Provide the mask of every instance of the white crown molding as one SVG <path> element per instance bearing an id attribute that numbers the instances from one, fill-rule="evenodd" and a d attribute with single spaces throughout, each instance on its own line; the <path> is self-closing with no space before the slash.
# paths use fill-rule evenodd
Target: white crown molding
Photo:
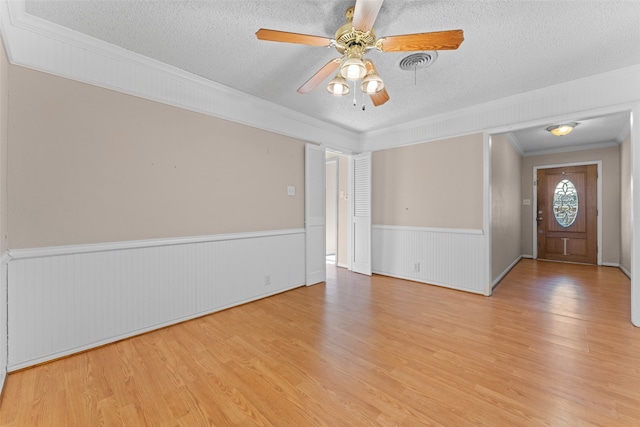
<path id="1" fill-rule="evenodd" d="M 523 156 L 525 152 L 524 151 L 520 143 L 516 137 L 512 132 L 509 132 L 504 134 L 507 140 L 512 146 L 520 155 L 521 156 Z"/>
<path id="2" fill-rule="evenodd" d="M 537 123 L 545 123 L 552 119 L 566 117 L 589 116 L 630 110 L 640 102 L 640 64 L 628 67 L 496 100 L 448 113 L 361 134 L 360 143 L 363 150 L 372 151 L 442 139 L 450 137 L 482 132 L 501 133 L 524 128 Z"/>
<path id="3" fill-rule="evenodd" d="M 627 120 L 625 125 L 622 127 L 615 140 L 619 143 L 622 143 L 625 139 L 626 137 L 630 135 L 631 123 L 631 114 L 629 114 L 629 116 Z"/>
<path id="4" fill-rule="evenodd" d="M 527 152 L 522 155 L 524 157 L 529 157 L 550 154 L 555 154 L 567 152 L 579 151 L 599 149 L 611 147 L 619 145 L 620 143 L 616 141 L 607 141 L 609 142 L 604 142 L 586 145 L 572 146 L 541 150 Z"/>
<path id="5" fill-rule="evenodd" d="M 473 106 L 452 112 L 361 134 L 333 125 L 298 112 L 246 94 L 187 72 L 25 13 L 24 0 L 0 0 L 0 25 L 5 46 L 11 63 L 227 120 L 311 142 L 345 153 L 374 151 L 481 132 L 500 133 L 519 129 L 536 122 L 546 122 L 556 118 L 592 115 L 603 111 L 614 112 L 629 110 L 640 102 L 640 64 Z"/>
<path id="6" fill-rule="evenodd" d="M 280 230 L 223 234 L 168 238 L 142 240 L 118 242 L 99 243 L 37 248 L 17 249 L 9 250 L 7 254 L 0 259 L 0 265 L 6 258 L 13 260 L 65 255 L 112 251 L 156 247 L 160 247 L 219 241 L 250 239 L 270 237 L 295 234 L 304 234 L 306 229 L 284 229 Z"/>
<path id="7" fill-rule="evenodd" d="M 358 137 L 356 133 L 233 89 L 163 63 L 25 13 L 24 0 L 2 0 L 0 9 L 3 40 L 11 63 L 174 106 L 314 143 L 337 148 L 347 152 L 357 151 Z"/>

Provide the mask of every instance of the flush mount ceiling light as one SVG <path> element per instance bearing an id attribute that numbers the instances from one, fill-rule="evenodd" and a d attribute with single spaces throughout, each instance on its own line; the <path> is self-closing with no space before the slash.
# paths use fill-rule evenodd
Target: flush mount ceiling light
<path id="1" fill-rule="evenodd" d="M 547 127 L 546 130 L 548 131 L 555 136 L 564 136 L 569 134 L 578 124 L 579 123 L 574 122 L 570 122 L 572 123 L 569 123 Z"/>

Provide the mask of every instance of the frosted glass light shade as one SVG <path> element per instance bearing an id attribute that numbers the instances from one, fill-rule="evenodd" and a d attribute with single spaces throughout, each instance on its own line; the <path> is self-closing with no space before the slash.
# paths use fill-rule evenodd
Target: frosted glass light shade
<path id="1" fill-rule="evenodd" d="M 359 58 L 355 57 L 351 57 L 344 61 L 340 69 L 340 73 L 345 79 L 353 81 L 362 79 L 366 74 L 367 71 L 364 62 Z"/>
<path id="2" fill-rule="evenodd" d="M 546 130 L 553 134 L 555 136 L 564 136 L 569 134 L 578 124 L 579 123 L 569 123 L 565 124 L 547 127 Z"/>
<path id="3" fill-rule="evenodd" d="M 371 73 L 364 78 L 362 82 L 360 87 L 363 92 L 367 94 L 373 94 L 379 92 L 384 89 L 384 83 L 380 77 L 376 73 Z"/>
<path id="4" fill-rule="evenodd" d="M 344 78 L 339 74 L 330 81 L 327 87 L 328 92 L 332 94 L 332 95 L 341 96 L 348 94 L 350 92 L 350 88 L 348 84 Z"/>

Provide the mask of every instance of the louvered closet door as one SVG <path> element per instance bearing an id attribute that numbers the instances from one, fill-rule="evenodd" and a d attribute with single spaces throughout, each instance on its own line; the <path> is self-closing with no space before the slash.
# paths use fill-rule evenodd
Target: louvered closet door
<path id="1" fill-rule="evenodd" d="M 325 220 L 325 149 L 307 143 L 305 159 L 305 219 L 306 241 L 306 284 L 310 285 L 326 281 L 326 260 L 325 247 L 326 243 Z"/>
<path id="2" fill-rule="evenodd" d="M 371 275 L 371 152 L 353 156 L 353 160 L 352 223 L 352 271 L 363 274 Z"/>

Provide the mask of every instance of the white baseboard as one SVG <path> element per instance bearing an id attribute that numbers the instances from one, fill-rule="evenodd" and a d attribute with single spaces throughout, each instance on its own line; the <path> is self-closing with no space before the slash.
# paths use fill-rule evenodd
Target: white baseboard
<path id="1" fill-rule="evenodd" d="M 8 253 L 4 253 L 0 258 L 0 399 L 3 391 L 6 378 L 8 362 L 8 327 L 7 298 L 7 270 L 9 259 Z"/>
<path id="2" fill-rule="evenodd" d="M 147 327 L 125 333 L 102 340 L 56 352 L 20 363 L 12 364 L 8 367 L 8 372 L 15 371 L 46 362 L 98 347 L 159 329 L 218 312 L 230 308 L 254 301 L 294 289 L 298 287 L 304 286 L 304 282 L 299 284 L 272 292 L 260 295 L 210 310 L 174 319 Z"/>
<path id="3" fill-rule="evenodd" d="M 17 255 L 8 262 L 8 371 L 13 371 L 121 339 L 288 290 L 305 284 L 305 236 L 304 229 L 258 233 L 190 238 L 177 244 L 175 240 L 142 242 L 110 244 L 96 249 L 96 245 L 11 251 Z"/>
<path id="4" fill-rule="evenodd" d="M 472 230 L 374 225 L 372 229 L 372 271 L 384 275 L 416 281 L 470 292 L 484 294 L 487 281 L 487 266 L 488 260 L 485 243 L 486 237 L 481 230 Z M 459 265 L 464 261 L 464 269 Z"/>
<path id="5" fill-rule="evenodd" d="M 631 279 L 631 272 L 624 267 L 625 266 L 619 265 L 618 264 L 618 268 L 630 279 Z"/>
<path id="6" fill-rule="evenodd" d="M 373 270 L 372 273 L 389 277 L 406 280 L 414 282 L 422 283 L 428 285 L 436 286 L 450 289 L 472 293 L 480 295 L 483 295 L 483 292 L 470 288 L 466 288 L 461 286 L 457 286 L 451 285 L 447 283 L 427 281 L 408 276 L 402 276 Z"/>
<path id="7" fill-rule="evenodd" d="M 495 288 L 499 283 L 523 257 L 524 256 L 520 255 L 495 279 L 494 280 L 492 284 L 492 289 L 496 289 Z"/>

